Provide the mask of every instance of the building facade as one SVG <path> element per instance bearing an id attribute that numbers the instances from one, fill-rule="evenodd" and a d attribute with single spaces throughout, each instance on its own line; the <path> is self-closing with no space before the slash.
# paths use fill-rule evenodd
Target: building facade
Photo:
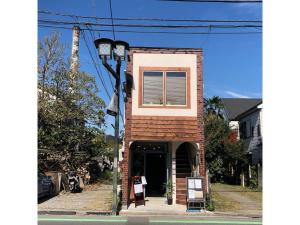
<path id="1" fill-rule="evenodd" d="M 202 49 L 131 47 L 128 56 L 128 62 L 126 72 L 125 128 L 124 149 L 122 165 L 122 199 L 123 207 L 128 207 L 131 199 L 131 176 L 145 176 L 147 182 L 146 189 L 146 196 L 163 196 L 165 191 L 164 184 L 171 179 L 174 189 L 173 204 L 186 204 L 186 178 L 195 175 L 205 176 L 204 140 L 203 125 L 203 102 Z"/>
<path id="2" fill-rule="evenodd" d="M 246 180 L 251 179 L 253 175 L 251 167 L 255 167 L 255 172 L 257 175 L 257 184 L 260 188 L 262 185 L 262 164 L 263 160 L 262 157 L 263 139 L 261 121 L 262 123 L 262 112 L 263 106 L 262 99 L 234 98 L 223 98 L 222 100 L 224 107 L 225 117 L 229 123 L 229 125 L 236 134 L 237 139 L 241 139 L 243 141 L 245 152 L 249 158 L 249 169 L 246 173 Z"/>
<path id="3" fill-rule="evenodd" d="M 261 127 L 262 117 L 262 111 L 263 105 L 261 101 L 260 103 L 245 112 L 241 114 L 236 118 L 239 122 L 239 137 L 244 141 L 245 151 L 249 156 L 251 165 L 255 167 L 257 175 L 258 186 L 262 188 L 262 164 L 263 160 L 262 158 L 263 138 L 262 125 Z M 251 175 L 252 177 L 251 171 L 248 172 L 251 179 Z"/>

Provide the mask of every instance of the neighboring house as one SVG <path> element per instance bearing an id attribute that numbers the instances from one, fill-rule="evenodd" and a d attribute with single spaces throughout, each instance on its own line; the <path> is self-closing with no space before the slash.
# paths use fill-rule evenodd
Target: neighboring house
<path id="1" fill-rule="evenodd" d="M 258 186 L 261 187 L 262 185 L 262 147 L 263 143 L 261 122 L 262 120 L 262 111 L 263 105 L 261 100 L 261 102 L 236 117 L 239 122 L 240 137 L 244 142 L 246 151 L 249 155 L 251 160 L 251 165 L 256 166 L 256 169 L 258 177 Z M 251 171 L 249 171 L 249 175 L 251 179 Z"/>
<path id="2" fill-rule="evenodd" d="M 131 176 L 145 176 L 147 181 L 146 190 L 146 196 L 164 196 L 164 185 L 168 180 L 172 181 L 174 187 L 173 204 L 186 204 L 186 178 L 195 175 L 205 176 L 204 138 L 203 125 L 203 109 L 204 105 L 203 90 L 202 59 L 202 50 L 185 48 L 165 48 L 131 47 L 128 55 L 129 59 L 126 74 L 125 132 L 124 145 L 124 158 L 122 162 L 122 199 L 123 207 L 128 207 L 130 203 Z M 206 191 L 206 181 L 203 185 Z"/>
<path id="3" fill-rule="evenodd" d="M 261 178 L 262 164 L 262 128 L 261 124 L 262 118 L 262 99 L 247 99 L 239 98 L 241 99 L 231 98 L 223 98 L 222 100 L 224 105 L 225 117 L 229 122 L 231 129 L 237 132 L 237 138 L 244 140 L 245 151 L 248 155 L 250 160 L 250 165 L 255 166 L 258 176 L 258 185 L 261 186 L 262 176 Z M 248 175 L 251 179 L 251 170 L 249 169 Z"/>

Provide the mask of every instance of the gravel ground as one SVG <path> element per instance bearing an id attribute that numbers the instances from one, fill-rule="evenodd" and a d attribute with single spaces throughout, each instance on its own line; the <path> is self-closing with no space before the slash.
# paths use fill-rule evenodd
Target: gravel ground
<path id="1" fill-rule="evenodd" d="M 42 199 L 39 201 L 38 208 L 39 211 L 47 210 L 78 211 L 107 211 L 111 210 L 112 194 L 112 185 L 95 184 L 93 185 L 87 185 L 81 193 L 65 193 L 61 192 L 58 196 L 53 197 L 49 199 Z"/>

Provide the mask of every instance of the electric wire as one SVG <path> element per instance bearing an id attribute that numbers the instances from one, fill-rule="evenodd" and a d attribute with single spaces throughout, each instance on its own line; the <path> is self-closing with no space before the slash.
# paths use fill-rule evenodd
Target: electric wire
<path id="1" fill-rule="evenodd" d="M 216 35 L 229 35 L 242 34 L 240 35 L 247 34 L 262 34 L 262 32 L 256 32 L 258 31 L 252 32 L 243 31 L 245 32 L 183 32 L 163 31 L 143 31 L 123 30 L 115 30 L 116 33 L 128 33 L 141 34 L 145 33 L 150 34 L 169 34 L 188 35 L 201 35 L 205 34 Z M 66 27 L 54 25 L 46 25 L 40 24 L 37 26 L 41 27 L 50 28 L 62 29 L 66 29 L 69 30 L 73 28 L 69 27 Z M 112 30 L 104 29 L 91 29 L 92 31 L 105 32 L 113 32 Z M 85 30 L 87 30 L 88 29 L 82 28 L 80 29 Z"/>
<path id="2" fill-rule="evenodd" d="M 111 20 L 113 32 L 113 38 L 115 41 L 115 34 L 114 25 L 113 18 L 112 9 L 112 5 L 111 0 L 109 0 L 110 10 Z"/>
<path id="3" fill-rule="evenodd" d="M 247 24 L 239 25 L 192 25 L 165 25 L 145 24 L 114 24 L 113 26 L 110 24 L 97 23 L 83 22 L 77 22 L 63 21 L 45 20 L 41 19 L 37 21 L 40 23 L 64 25 L 84 25 L 108 27 L 112 27 L 114 29 L 113 27 L 123 27 L 144 28 L 163 28 L 172 29 L 176 28 L 180 29 L 187 28 L 225 28 L 253 28 L 259 28 L 263 26 L 261 25 L 251 25 Z"/>
<path id="4" fill-rule="evenodd" d="M 88 50 L 89 55 L 93 62 L 93 64 L 97 72 L 99 78 L 101 82 L 103 87 L 104 87 L 106 93 L 109 98 L 110 100 L 111 98 L 111 97 L 106 87 L 104 79 L 102 77 L 102 73 L 99 73 L 99 71 L 96 63 L 94 59 L 89 46 L 88 47 L 88 42 L 87 42 L 84 30 L 82 30 L 83 38 L 86 46 Z M 123 127 L 124 125 L 124 121 L 122 112 L 119 107 L 119 113 L 121 117 L 122 123 L 123 121 Z"/>
<path id="5" fill-rule="evenodd" d="M 115 87 L 114 89 L 114 86 L 111 76 L 107 70 L 105 70 L 109 78 L 111 86 L 114 92 Z M 92 41 L 95 40 L 95 36 L 92 30 L 87 26 L 87 28 L 90 34 Z M 94 54 L 95 52 L 96 58 L 100 59 L 99 58 L 98 56 L 97 58 L 97 54 L 98 54 L 95 48 L 93 48 L 94 50 Z M 123 102 L 125 97 L 123 91 L 121 91 L 121 92 L 123 99 L 122 98 Z M 121 109 L 119 107 L 119 109 L 121 113 Z M 124 125 L 124 122 L 122 118 L 123 123 Z"/>
<path id="6" fill-rule="evenodd" d="M 174 22 L 207 22 L 228 23 L 226 22 L 233 23 L 262 23 L 262 21 L 260 20 L 221 20 L 201 19 L 180 19 L 160 18 L 120 18 L 116 17 L 112 19 L 114 20 L 127 21 L 155 21 Z M 69 17 L 73 17 L 75 16 L 79 18 L 89 19 L 102 20 L 111 20 L 111 18 L 107 17 L 84 16 L 80 15 L 68 14 L 56 12 L 47 11 L 43 10 L 39 10 L 38 13 L 43 14 L 47 14 L 51 15 Z"/>
<path id="7" fill-rule="evenodd" d="M 187 2 L 204 3 L 248 3 L 246 4 L 253 3 L 262 3 L 262 1 L 260 0 L 160 0 L 158 1 L 162 1 L 179 2 Z"/>

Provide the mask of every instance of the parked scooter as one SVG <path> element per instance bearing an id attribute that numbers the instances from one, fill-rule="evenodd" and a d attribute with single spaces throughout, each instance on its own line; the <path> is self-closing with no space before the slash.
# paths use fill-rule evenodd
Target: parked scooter
<path id="1" fill-rule="evenodd" d="M 77 172 L 70 172 L 68 176 L 69 187 L 71 192 L 73 193 L 77 192 L 81 192 L 83 190 L 80 187 L 79 180 L 79 176 L 75 173 Z"/>

